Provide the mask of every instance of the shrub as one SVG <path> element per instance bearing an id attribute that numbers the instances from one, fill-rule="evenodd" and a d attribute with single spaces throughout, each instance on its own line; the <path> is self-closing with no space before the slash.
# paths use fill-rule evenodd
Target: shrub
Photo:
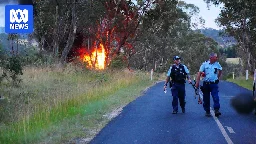
<path id="1" fill-rule="evenodd" d="M 0 78 L 0 82 L 4 81 L 3 80 L 3 79 L 7 79 L 7 80 L 11 79 L 14 84 L 16 84 L 20 82 L 20 80 L 18 76 L 23 74 L 22 71 L 22 61 L 21 57 L 17 56 L 18 55 L 13 55 L 11 56 L 4 52 L 2 48 L 0 46 L 0 67 L 1 71 Z"/>
<path id="2" fill-rule="evenodd" d="M 110 63 L 109 67 L 115 69 L 121 69 L 125 67 L 126 66 L 124 60 L 123 61 L 123 56 L 121 55 L 114 57 Z"/>
<path id="3" fill-rule="evenodd" d="M 40 51 L 35 48 L 35 47 L 32 46 L 28 48 L 21 53 L 21 58 L 23 59 L 22 61 L 22 65 L 30 65 L 37 66 L 50 65 L 54 63 L 54 58 L 51 54 L 47 53 L 39 52 Z"/>
<path id="4" fill-rule="evenodd" d="M 227 64 L 226 63 L 225 68 L 223 65 L 223 71 L 222 75 L 224 76 L 222 76 L 224 80 L 229 79 L 233 77 L 233 71 L 235 75 L 235 77 L 239 77 L 240 76 L 242 71 L 241 70 L 242 66 L 241 65 L 233 64 L 229 64 L 231 63 Z"/>
<path id="5" fill-rule="evenodd" d="M 225 80 L 233 78 L 233 73 L 230 73 L 226 75 L 222 78 Z"/>

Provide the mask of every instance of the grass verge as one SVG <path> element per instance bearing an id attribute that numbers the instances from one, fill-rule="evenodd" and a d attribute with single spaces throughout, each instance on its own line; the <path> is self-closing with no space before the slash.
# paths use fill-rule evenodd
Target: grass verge
<path id="1" fill-rule="evenodd" d="M 145 88 L 153 84 L 153 81 L 150 81 L 149 75 L 141 72 L 113 71 L 108 71 L 100 72 L 84 70 L 76 70 L 76 68 L 71 68 L 64 70 L 54 70 L 45 68 L 43 69 L 27 68 L 24 73 L 22 86 L 18 87 L 13 87 L 6 83 L 1 86 L 1 92 L 5 95 L 6 99 L 4 103 L 0 108 L 1 109 L 0 138 L 0 143 L 60 143 L 82 141 L 86 141 L 94 136 L 111 118 L 110 112 L 127 104 L 137 98 Z"/>
<path id="2" fill-rule="evenodd" d="M 236 84 L 249 90 L 252 90 L 253 88 L 253 78 L 251 77 L 247 78 L 249 79 L 247 80 L 243 77 L 239 77 L 235 79 L 227 79 L 227 81 L 232 82 Z"/>

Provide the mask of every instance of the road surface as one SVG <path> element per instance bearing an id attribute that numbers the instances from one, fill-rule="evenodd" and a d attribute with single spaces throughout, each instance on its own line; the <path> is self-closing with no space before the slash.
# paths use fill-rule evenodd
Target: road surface
<path id="1" fill-rule="evenodd" d="M 167 93 L 163 93 L 163 88 L 164 82 L 161 82 L 148 89 L 143 95 L 125 107 L 121 113 L 102 129 L 90 143 L 93 144 L 158 144 L 230 144 L 256 144 L 256 118 L 253 114 L 247 115 L 240 115 L 233 110 L 230 105 L 230 99 L 239 93 L 249 91 L 237 85 L 226 81 L 221 81 L 219 84 L 219 91 L 221 108 L 220 109 L 222 114 L 218 119 L 214 116 L 210 117 L 205 117 L 205 112 L 200 104 L 197 103 L 197 99 L 194 98 L 194 90 L 191 85 L 186 84 L 186 114 L 181 113 L 180 107 L 178 114 L 172 114 L 172 98 L 170 90 L 169 88 Z M 211 101 L 211 107 L 213 104 L 212 99 Z"/>

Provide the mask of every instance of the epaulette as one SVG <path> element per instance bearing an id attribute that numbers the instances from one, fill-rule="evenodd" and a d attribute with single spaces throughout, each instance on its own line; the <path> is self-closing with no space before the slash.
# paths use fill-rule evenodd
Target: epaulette
<path id="1" fill-rule="evenodd" d="M 206 61 L 205 60 L 202 64 L 202 65 L 208 62 Z"/>

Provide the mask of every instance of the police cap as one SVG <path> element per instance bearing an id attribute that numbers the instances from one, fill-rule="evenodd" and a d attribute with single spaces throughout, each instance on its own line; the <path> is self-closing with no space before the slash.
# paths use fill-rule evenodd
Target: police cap
<path id="1" fill-rule="evenodd" d="M 174 55 L 173 60 L 175 60 L 182 59 L 178 56 L 175 56 Z"/>

